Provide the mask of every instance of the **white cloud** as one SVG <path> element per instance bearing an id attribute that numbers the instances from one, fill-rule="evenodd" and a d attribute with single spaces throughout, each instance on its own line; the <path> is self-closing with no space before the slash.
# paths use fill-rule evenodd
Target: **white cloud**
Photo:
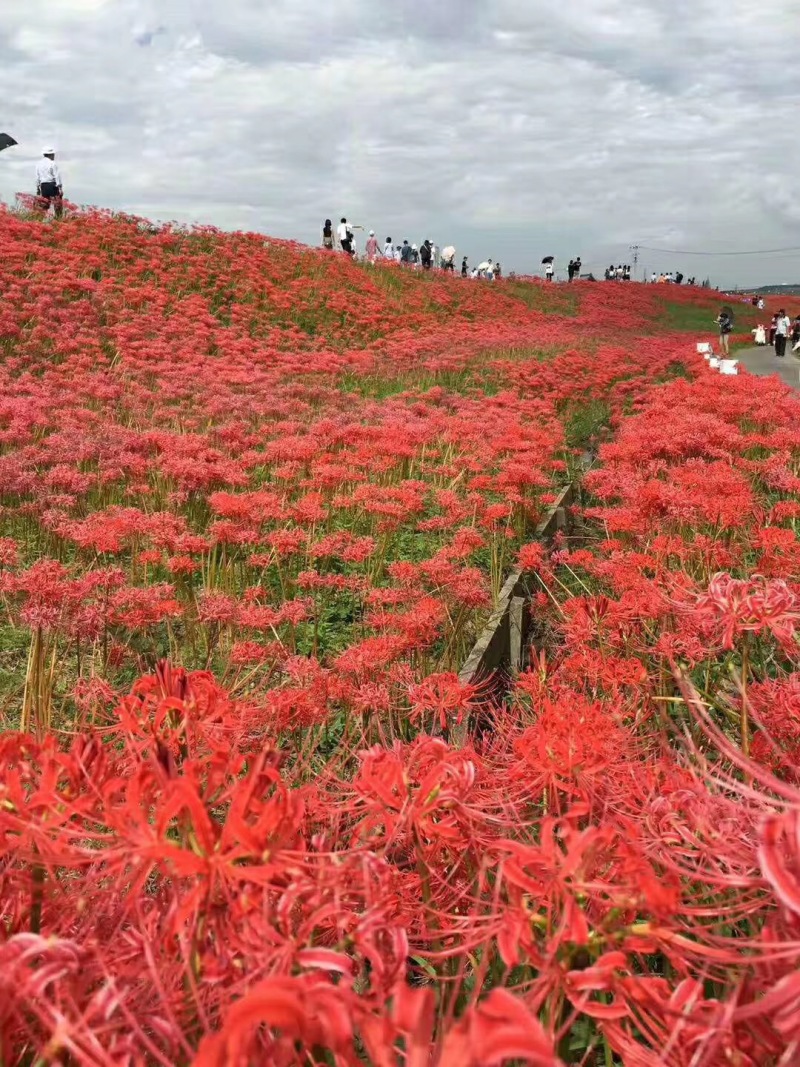
<path id="1" fill-rule="evenodd" d="M 426 5 L 414 0 L 176 0 L 4 0 L 0 12 L 0 89 L 6 126 L 21 146 L 0 156 L 0 189 L 30 189 L 33 160 L 41 143 L 53 140 L 61 150 L 67 190 L 74 199 L 165 218 L 205 221 L 316 241 L 320 219 L 344 212 L 398 239 L 451 241 L 474 256 L 492 255 L 511 267 L 533 270 L 544 252 L 596 262 L 625 259 L 630 243 L 705 250 L 800 245 L 800 215 L 794 197 L 795 122 L 800 76 L 790 57 L 798 36 L 787 0 L 688 0 L 575 0 L 567 5 L 544 0 L 442 0 Z M 663 258 L 653 265 L 712 274 L 722 282 L 767 280 L 790 269 L 791 259 L 738 261 Z"/>

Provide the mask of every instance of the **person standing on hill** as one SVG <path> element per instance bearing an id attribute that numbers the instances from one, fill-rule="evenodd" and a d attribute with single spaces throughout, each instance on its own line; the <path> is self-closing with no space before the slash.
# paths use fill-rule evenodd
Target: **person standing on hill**
<path id="1" fill-rule="evenodd" d="M 575 270 L 575 264 L 574 259 L 570 259 L 568 266 L 568 280 L 570 283 L 573 281 Z"/>
<path id="2" fill-rule="evenodd" d="M 343 216 L 337 230 L 337 235 L 341 250 L 352 257 L 353 254 L 353 228 Z"/>
<path id="3" fill-rule="evenodd" d="M 429 239 L 425 239 L 420 248 L 420 260 L 423 270 L 430 270 L 432 266 L 432 247 Z"/>
<path id="4" fill-rule="evenodd" d="M 468 274 L 468 257 L 464 256 L 462 260 L 461 270 L 461 274 L 462 278 L 467 278 Z"/>
<path id="5" fill-rule="evenodd" d="M 51 204 L 53 205 L 56 218 L 61 218 L 63 211 L 63 187 L 60 171 L 55 161 L 55 150 L 51 148 L 44 148 L 42 154 L 43 158 L 37 163 L 36 168 L 37 196 L 46 202 L 45 213 L 49 211 Z"/>
<path id="6" fill-rule="evenodd" d="M 368 239 L 365 248 L 366 255 L 368 262 L 375 263 L 378 257 L 379 252 L 379 248 L 374 229 L 370 230 Z"/>
<path id="7" fill-rule="evenodd" d="M 449 245 L 442 250 L 441 257 L 441 265 L 443 270 L 447 271 L 454 272 L 454 262 L 456 254 L 455 246 Z"/>
<path id="8" fill-rule="evenodd" d="M 323 226 L 322 233 L 322 247 L 327 250 L 333 250 L 334 246 L 334 235 L 331 219 L 326 219 Z"/>
<path id="9" fill-rule="evenodd" d="M 546 279 L 549 283 L 553 281 L 554 273 L 554 265 L 553 260 L 547 263 L 545 271 Z"/>
<path id="10" fill-rule="evenodd" d="M 791 329 L 791 322 L 784 309 L 780 309 L 777 319 L 774 343 L 776 356 L 783 358 L 785 354 L 788 336 Z"/>
<path id="11" fill-rule="evenodd" d="M 395 256 L 391 237 L 387 237 L 384 246 L 383 254 L 385 259 L 390 260 L 394 260 Z"/>

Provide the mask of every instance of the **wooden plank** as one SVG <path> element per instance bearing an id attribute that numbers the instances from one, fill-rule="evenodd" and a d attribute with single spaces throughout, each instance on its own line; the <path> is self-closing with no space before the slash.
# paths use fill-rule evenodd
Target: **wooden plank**
<path id="1" fill-rule="evenodd" d="M 510 574 L 501 591 L 497 605 L 459 672 L 459 679 L 466 684 L 474 684 L 486 678 L 499 668 L 510 663 L 511 649 L 511 639 L 508 619 L 512 601 L 516 597 L 528 600 L 528 575 L 519 568 Z M 571 483 L 560 492 L 535 529 L 533 540 L 548 542 L 569 523 L 567 509 L 576 498 L 575 485 Z"/>
<path id="2" fill-rule="evenodd" d="M 511 601 L 508 615 L 510 648 L 509 665 L 512 672 L 517 675 L 522 668 L 523 658 L 523 644 L 524 610 L 525 601 L 524 597 L 514 596 Z"/>

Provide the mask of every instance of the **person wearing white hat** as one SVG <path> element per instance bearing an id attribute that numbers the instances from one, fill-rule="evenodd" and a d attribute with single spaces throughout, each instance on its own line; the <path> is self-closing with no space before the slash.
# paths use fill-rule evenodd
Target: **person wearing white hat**
<path id="1" fill-rule="evenodd" d="M 379 247 L 374 230 L 370 230 L 368 239 L 365 247 L 366 257 L 369 263 L 375 263 L 378 257 L 379 251 Z"/>
<path id="2" fill-rule="evenodd" d="M 37 196 L 46 203 L 45 214 L 49 209 L 52 202 L 56 217 L 60 218 L 63 211 L 63 189 L 60 171 L 55 161 L 55 150 L 51 148 L 44 148 L 42 152 L 42 159 L 37 162 L 36 169 Z"/>

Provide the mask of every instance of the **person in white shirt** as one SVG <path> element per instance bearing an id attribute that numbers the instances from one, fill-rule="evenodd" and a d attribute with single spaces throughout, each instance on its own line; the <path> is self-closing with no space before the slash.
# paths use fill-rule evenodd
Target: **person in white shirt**
<path id="1" fill-rule="evenodd" d="M 337 236 L 342 250 L 352 257 L 355 256 L 355 246 L 354 229 L 363 229 L 363 227 L 350 224 L 343 216 L 337 230 Z"/>
<path id="2" fill-rule="evenodd" d="M 55 150 L 51 148 L 44 148 L 42 154 L 43 158 L 36 164 L 37 197 L 46 202 L 44 208 L 46 214 L 52 203 L 57 218 L 61 218 L 63 211 L 63 189 L 60 171 L 55 161 Z"/>
<path id="3" fill-rule="evenodd" d="M 787 340 L 791 327 L 791 322 L 784 309 L 780 309 L 776 324 L 776 329 L 774 341 L 776 356 L 781 357 L 785 356 Z"/>
<path id="4" fill-rule="evenodd" d="M 395 256 L 394 248 L 392 242 L 392 238 L 387 236 L 384 246 L 383 255 L 385 259 L 390 260 L 394 260 Z"/>
<path id="5" fill-rule="evenodd" d="M 546 265 L 545 275 L 548 282 L 552 282 L 554 274 L 554 265 L 552 261 Z"/>

